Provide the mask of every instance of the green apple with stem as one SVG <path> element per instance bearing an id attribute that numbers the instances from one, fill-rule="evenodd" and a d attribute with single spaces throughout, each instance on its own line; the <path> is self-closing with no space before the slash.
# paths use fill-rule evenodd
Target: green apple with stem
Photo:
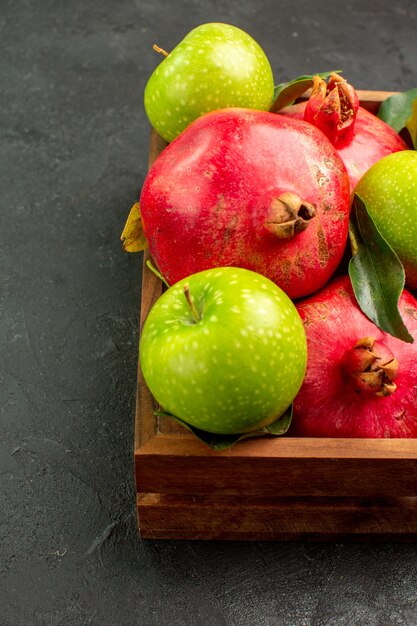
<path id="1" fill-rule="evenodd" d="M 164 410 L 194 427 L 211 433 L 229 434 L 250 432 L 269 425 L 284 413 L 293 400 L 303 381 L 306 365 L 306 341 L 304 328 L 295 306 L 285 293 L 267 278 L 255 272 L 235 267 L 222 267 L 196 273 L 174 284 L 159 298 L 150 311 L 144 325 L 140 342 L 140 362 L 144 378 L 152 394 Z"/>
<path id="2" fill-rule="evenodd" d="M 222 23 L 207 23 L 194 28 L 169 54 L 157 45 L 153 47 L 166 57 L 154 71 L 146 85 L 144 97 L 145 110 L 152 125 L 164 139 L 171 141 L 195 119 L 212 110 L 229 107 L 238 107 L 268 110 L 272 104 L 274 91 L 274 82 L 271 66 L 262 48 L 249 34 L 234 26 Z"/>
<path id="3" fill-rule="evenodd" d="M 367 209 L 379 231 L 384 238 L 391 246 L 397 254 L 404 267 L 407 286 L 411 289 L 417 289 L 417 152 L 413 150 L 405 150 L 385 156 L 372 166 L 363 176 L 355 187 L 355 191 L 366 205 Z"/>

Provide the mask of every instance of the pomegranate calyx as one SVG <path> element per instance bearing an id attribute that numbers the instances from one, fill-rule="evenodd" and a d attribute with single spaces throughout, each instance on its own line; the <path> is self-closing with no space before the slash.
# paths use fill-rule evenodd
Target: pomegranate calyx
<path id="1" fill-rule="evenodd" d="M 345 353 L 343 361 L 344 370 L 353 385 L 356 392 L 380 396 L 386 396 L 390 395 L 395 391 L 397 387 L 394 381 L 397 375 L 399 367 L 398 361 L 387 346 L 371 337 L 364 337 Z"/>
<path id="2" fill-rule="evenodd" d="M 347 83 L 345 79 L 336 74 L 331 74 L 328 85 L 318 76 L 314 77 L 311 95 L 306 105 L 304 115 L 304 119 L 318 128 L 327 136 L 334 145 L 337 145 L 342 139 L 345 144 L 353 137 L 354 126 L 357 113 L 359 106 L 359 100 L 353 87 Z"/>
<path id="3" fill-rule="evenodd" d="M 274 198 L 271 203 L 270 208 L 265 224 L 266 229 L 272 234 L 280 239 L 289 239 L 302 232 L 307 228 L 312 218 L 316 217 L 316 210 L 313 204 L 302 200 L 298 195 L 292 192 L 286 192 L 281 194 L 278 198 Z"/>

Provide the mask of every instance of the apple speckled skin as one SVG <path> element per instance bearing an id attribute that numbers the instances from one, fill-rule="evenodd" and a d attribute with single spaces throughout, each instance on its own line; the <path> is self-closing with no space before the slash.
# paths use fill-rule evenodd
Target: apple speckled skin
<path id="1" fill-rule="evenodd" d="M 403 264 L 406 277 L 406 285 L 411 289 L 417 290 L 417 153 L 414 149 L 394 153 L 385 157 L 372 166 L 361 179 L 355 189 L 356 192 L 366 204 L 367 208 L 379 231 L 395 251 Z"/>
<path id="2" fill-rule="evenodd" d="M 140 363 L 146 383 L 159 404 L 168 412 L 188 423 L 205 431 L 221 434 L 248 432 L 269 425 L 289 407 L 300 387 L 305 373 L 307 355 L 305 332 L 300 318 L 294 305 L 284 292 L 268 279 L 252 271 L 231 267 L 223 267 L 196 273 L 170 287 L 153 306 L 144 324 L 140 344 Z M 201 317 L 198 321 L 194 319 L 184 293 L 186 283 L 189 288 L 189 294 Z"/>
<path id="3" fill-rule="evenodd" d="M 193 120 L 210 111 L 227 107 L 242 107 L 263 110 L 268 110 L 272 103 L 274 91 L 274 81 L 271 67 L 263 50 L 253 38 L 239 28 L 224 23 L 208 23 L 193 29 L 169 54 L 154 71 L 146 85 L 144 97 L 145 110 L 152 125 L 164 139 L 171 141 L 185 129 Z"/>

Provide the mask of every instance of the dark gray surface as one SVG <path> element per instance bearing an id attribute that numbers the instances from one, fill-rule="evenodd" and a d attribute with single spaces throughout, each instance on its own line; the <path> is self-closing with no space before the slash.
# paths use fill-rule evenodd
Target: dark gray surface
<path id="1" fill-rule="evenodd" d="M 261 43 L 270 58 L 277 83 L 304 73 L 340 68 L 358 88 L 403 90 L 417 86 L 417 9 L 415 0 L 392 2 L 385 0 L 282 0 L 226 2 L 180 0 L 12 1 L 0 0 L 1 145 L 1 359 L 0 626 L 93 626 L 178 625 L 191 626 L 368 625 L 417 624 L 417 545 L 349 545 L 174 542 L 141 542 L 137 535 L 132 458 L 140 268 L 140 257 L 122 253 L 118 239 L 130 205 L 137 197 L 146 172 L 148 129 L 141 96 L 148 76 L 159 60 L 150 47 L 155 41 L 169 50 L 194 26 L 205 21 L 226 21 L 246 29 Z"/>

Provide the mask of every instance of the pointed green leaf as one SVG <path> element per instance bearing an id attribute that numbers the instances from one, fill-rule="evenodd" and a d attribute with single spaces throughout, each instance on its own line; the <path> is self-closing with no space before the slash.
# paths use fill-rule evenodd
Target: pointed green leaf
<path id="1" fill-rule="evenodd" d="M 291 404 L 282 415 L 271 424 L 263 430 L 272 435 L 279 436 L 285 434 L 288 430 L 290 426 L 292 420 L 293 410 L 293 405 Z"/>
<path id="2" fill-rule="evenodd" d="M 218 451 L 230 448 L 236 443 L 245 439 L 268 435 L 279 436 L 286 433 L 291 423 L 292 417 L 292 404 L 284 413 L 271 424 L 269 426 L 259 430 L 247 433 L 226 435 L 210 433 L 190 425 L 179 418 L 171 414 L 164 411 L 156 411 L 154 415 L 159 416 L 168 417 L 174 420 L 186 428 L 201 441 L 213 449 Z"/>
<path id="3" fill-rule="evenodd" d="M 169 417 L 190 431 L 194 436 L 211 448 L 218 451 L 226 449 L 230 447 L 240 439 L 241 435 L 236 434 L 228 435 L 221 435 L 207 432 L 197 428 L 185 422 L 179 418 L 173 415 L 163 411 L 156 411 L 154 415 L 158 416 Z"/>
<path id="4" fill-rule="evenodd" d="M 348 270 L 355 296 L 363 313 L 382 330 L 408 343 L 412 343 L 413 339 L 405 326 L 398 309 L 398 301 L 404 287 L 405 276 L 403 267 L 397 255 L 380 233 L 368 212 L 365 204 L 356 193 L 353 202 L 349 233 L 353 256 L 349 263 Z"/>
<path id="5" fill-rule="evenodd" d="M 305 92 L 308 89 L 313 86 L 313 80 L 314 76 L 318 76 L 325 80 L 332 74 L 337 74 L 342 72 L 340 70 L 325 72 L 312 75 L 304 75 L 288 82 L 279 84 L 275 86 L 274 95 L 274 101 L 270 109 L 271 112 L 276 112 L 287 106 L 293 104 L 297 98 L 301 97 Z"/>
<path id="6" fill-rule="evenodd" d="M 414 149 L 417 150 L 417 99 L 414 99 L 412 106 L 412 110 L 411 114 L 406 123 L 405 127 L 410 135 L 411 143 Z"/>
<path id="7" fill-rule="evenodd" d="M 405 129 L 410 133 L 412 141 L 412 145 L 416 148 L 417 139 L 416 141 L 417 112 L 415 103 L 417 99 L 417 87 L 410 90 L 388 97 L 380 106 L 378 113 L 378 117 L 384 121 L 394 129 L 398 134 Z"/>

